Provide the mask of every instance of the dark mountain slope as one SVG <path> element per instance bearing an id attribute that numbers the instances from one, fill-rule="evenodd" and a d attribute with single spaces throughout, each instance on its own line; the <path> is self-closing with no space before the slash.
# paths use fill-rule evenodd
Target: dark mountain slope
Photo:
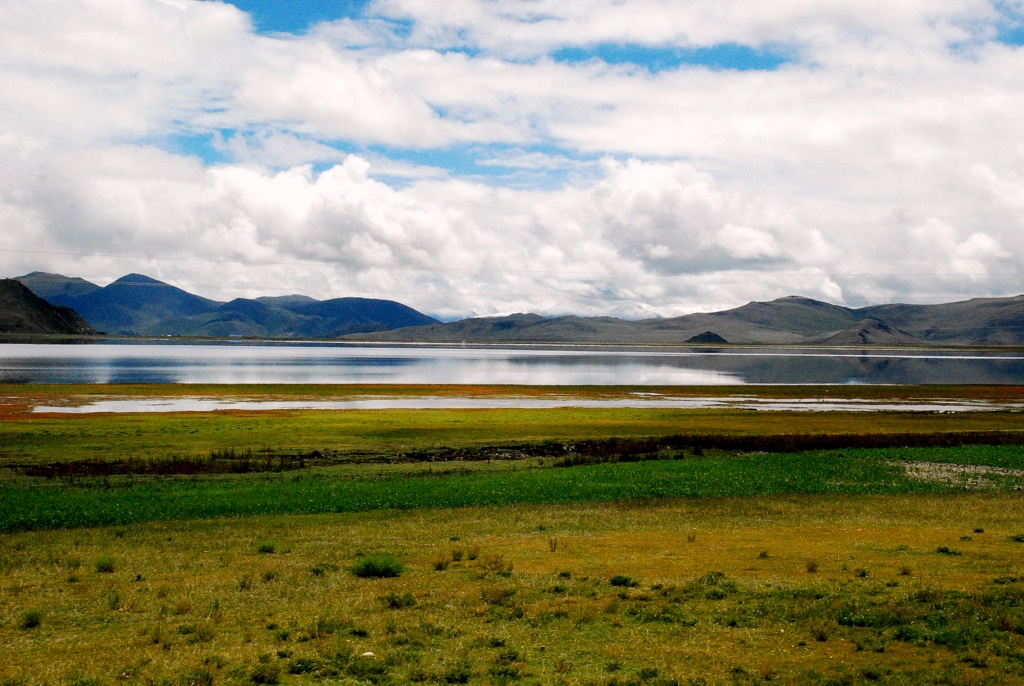
<path id="1" fill-rule="evenodd" d="M 75 312 L 69 308 L 52 305 L 35 294 L 27 287 L 16 279 L 1 279 L 0 284 L 0 332 L 8 333 L 59 334 L 96 334 L 95 330 Z"/>

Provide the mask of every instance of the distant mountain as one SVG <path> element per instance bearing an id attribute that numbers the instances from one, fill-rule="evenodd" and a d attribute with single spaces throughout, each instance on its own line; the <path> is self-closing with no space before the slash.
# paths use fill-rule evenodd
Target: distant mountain
<path id="1" fill-rule="evenodd" d="M 57 297 L 76 297 L 100 290 L 100 286 L 79 277 L 67 277 L 62 275 L 36 271 L 16 278 L 38 296 L 45 299 Z"/>
<path id="2" fill-rule="evenodd" d="M 65 307 L 54 306 L 38 296 L 22 283 L 14 279 L 0 279 L 0 333 L 58 334 L 88 335 L 97 333 L 92 327 L 74 311 Z"/>
<path id="3" fill-rule="evenodd" d="M 862 308 L 856 311 L 863 316 L 875 317 L 903 330 L 911 335 L 931 342 L 955 345 L 1020 345 L 1024 340 L 1024 295 L 1004 298 L 980 298 L 945 304 L 923 305 L 890 304 Z"/>
<path id="4" fill-rule="evenodd" d="M 469 318 L 444 324 L 397 301 L 346 297 L 323 301 L 298 294 L 219 302 L 200 297 L 144 275 L 130 274 L 102 288 L 82 279 L 35 271 L 17 279 L 53 304 L 72 308 L 96 329 L 116 334 L 204 336 L 243 336 L 277 338 L 346 338 L 354 340 L 455 343 L 467 342 L 659 344 L 809 344 L 855 346 L 953 345 L 1024 345 L 1024 296 L 976 299 L 937 305 L 890 304 L 850 309 L 796 295 L 748 304 L 726 311 L 632 321 L 612 317 L 544 316 L 529 314 Z"/>
<path id="5" fill-rule="evenodd" d="M 223 303 L 200 297 L 150 277 L 138 274 L 127 275 L 102 288 L 81 279 L 35 272 L 16 279 L 30 288 L 38 287 L 50 303 L 73 308 L 98 330 L 117 334 L 204 336 L 221 337 L 226 336 L 335 338 L 344 334 L 385 331 L 404 326 L 432 325 L 436 320 L 397 302 L 362 298 L 344 298 L 322 301 L 299 295 L 235 300 Z"/>
<path id="6" fill-rule="evenodd" d="M 692 314 L 673 318 L 628 321 L 606 317 L 587 318 L 571 316 L 549 318 L 523 314 L 500 317 L 486 317 L 351 337 L 360 340 L 459 342 L 549 342 L 658 344 L 701 343 L 716 336 L 735 344 L 818 344 L 851 346 L 874 345 L 1024 345 L 1024 297 L 979 299 L 941 305 L 884 305 L 852 309 L 801 297 L 790 296 L 767 302 L 754 302 L 728 311 Z"/>

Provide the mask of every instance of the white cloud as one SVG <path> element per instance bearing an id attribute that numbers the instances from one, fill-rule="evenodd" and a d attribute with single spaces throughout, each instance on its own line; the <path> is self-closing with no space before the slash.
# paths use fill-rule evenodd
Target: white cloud
<path id="1" fill-rule="evenodd" d="M 442 4 L 428 0 L 375 0 L 370 10 L 384 16 L 413 21 L 413 38 L 423 44 L 468 44 L 498 53 L 517 55 L 538 55 L 558 47 L 607 43 L 629 43 L 647 45 L 713 46 L 727 42 L 758 46 L 791 43 L 811 46 L 832 45 L 846 37 L 862 42 L 884 36 L 901 36 L 900 44 L 928 45 L 964 40 L 985 30 L 999 17 L 992 5 L 984 0 L 920 0 L 853 2 L 846 0 L 783 0 L 769 3 L 711 0 L 689 0 L 684 3 L 673 0 L 586 0 L 568 3 L 557 0 L 451 0 Z"/>
<path id="2" fill-rule="evenodd" d="M 1024 48 L 987 42 L 1001 19 L 995 3 L 979 0 L 721 2 L 498 0 L 379 0 L 366 20 L 348 19 L 315 27 L 306 36 L 256 35 L 246 14 L 220 2 L 142 0 L 0 3 L 0 254 L 0 266 L 10 274 L 42 268 L 103 280 L 142 270 L 222 298 L 309 290 L 318 297 L 355 293 L 391 297 L 440 314 L 503 311 L 677 313 L 796 293 L 852 303 L 1020 292 L 1023 288 L 1024 209 Z M 778 70 L 742 72 L 687 66 L 654 74 L 640 66 L 555 62 L 551 50 L 604 42 L 686 48 L 728 43 L 788 50 L 795 60 Z M 183 133 L 210 135 L 227 162 L 207 167 L 197 158 L 160 151 L 161 142 Z M 454 149 L 483 167 L 513 171 L 482 184 L 465 165 L 415 162 Z M 399 18 L 411 21 L 409 35 L 396 29 Z"/>

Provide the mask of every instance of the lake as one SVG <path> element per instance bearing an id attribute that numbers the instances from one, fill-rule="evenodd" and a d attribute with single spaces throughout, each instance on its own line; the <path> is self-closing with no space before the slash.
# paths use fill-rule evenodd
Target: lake
<path id="1" fill-rule="evenodd" d="M 1014 353 L 960 351 L 795 349 L 747 347 L 689 348 L 578 346 L 452 346 L 226 342 L 222 343 L 138 342 L 112 340 L 87 344 L 0 344 L 0 384 L 187 383 L 244 384 L 435 384 L 620 385 L 652 386 L 776 384 L 1024 384 L 1024 356 Z"/>

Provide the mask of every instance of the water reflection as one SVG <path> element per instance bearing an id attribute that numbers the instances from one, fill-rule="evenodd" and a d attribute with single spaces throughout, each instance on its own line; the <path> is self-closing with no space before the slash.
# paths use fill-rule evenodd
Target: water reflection
<path id="1" fill-rule="evenodd" d="M 146 344 L 114 342 L 88 345 L 0 344 L 0 383 L 85 383 L 362 384 L 371 383 L 420 384 L 627 385 L 842 384 L 1024 384 L 1024 357 L 1012 354 L 917 351 L 845 351 L 805 349 L 729 348 L 676 349 L 635 347 L 566 346 L 562 347 L 477 347 L 365 346 L 314 344 Z"/>

